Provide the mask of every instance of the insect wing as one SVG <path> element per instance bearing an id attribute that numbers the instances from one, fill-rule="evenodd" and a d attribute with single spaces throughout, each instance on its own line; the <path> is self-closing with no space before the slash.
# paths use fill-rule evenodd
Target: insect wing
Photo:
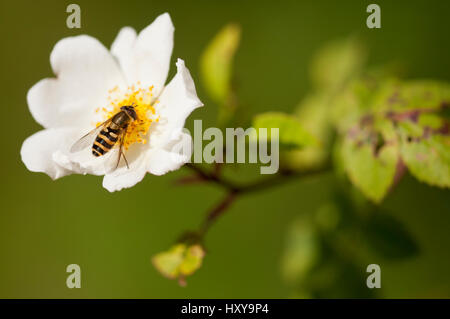
<path id="1" fill-rule="evenodd" d="M 104 127 L 111 122 L 112 118 L 110 118 L 86 134 L 73 144 L 70 150 L 71 154 L 82 150 L 89 146 L 91 146 L 93 142 L 93 140 Z"/>

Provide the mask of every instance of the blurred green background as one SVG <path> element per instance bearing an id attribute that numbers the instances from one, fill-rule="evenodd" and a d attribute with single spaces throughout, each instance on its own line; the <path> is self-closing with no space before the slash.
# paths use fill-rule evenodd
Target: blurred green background
<path id="1" fill-rule="evenodd" d="M 169 12 L 175 25 L 175 44 L 172 67 L 177 57 L 183 58 L 190 69 L 205 107 L 195 112 L 188 121 L 189 128 L 197 117 L 205 121 L 204 126 L 213 125 L 217 112 L 208 99 L 199 80 L 199 59 L 203 49 L 220 28 L 229 22 L 238 22 L 242 27 L 242 41 L 235 62 L 241 100 L 251 113 L 273 110 L 291 111 L 309 89 L 308 64 L 315 52 L 328 41 L 358 33 L 369 48 L 370 64 L 394 61 L 402 63 L 411 77 L 450 81 L 449 1 L 376 1 L 381 7 L 382 29 L 366 29 L 366 8 L 370 1 L 76 1 L 82 8 L 82 30 L 66 28 L 66 8 L 70 1 L 0 1 L 0 31 L 2 40 L 0 84 L 3 108 L 2 130 L 0 241 L 0 297 L 9 298 L 282 298 L 292 296 L 292 289 L 281 279 L 280 262 L 285 244 L 287 228 L 298 215 L 310 213 L 332 196 L 335 180 L 331 174 L 294 182 L 287 185 L 239 199 L 213 228 L 207 238 L 208 254 L 200 271 L 188 279 L 188 287 L 179 287 L 176 282 L 165 279 L 151 266 L 150 259 L 152 255 L 169 247 L 184 230 L 196 228 L 207 210 L 221 198 L 222 192 L 214 186 L 174 186 L 173 181 L 187 173 L 181 170 L 163 177 L 148 176 L 132 189 L 111 194 L 101 187 L 101 177 L 69 176 L 54 182 L 46 175 L 28 172 L 21 161 L 19 151 L 24 139 L 40 129 L 29 112 L 26 102 L 26 91 L 39 80 L 52 75 L 48 59 L 52 48 L 60 38 L 83 33 L 98 37 L 108 48 L 122 26 L 130 25 L 140 31 L 160 13 Z M 407 176 L 381 205 L 399 219 L 418 242 L 420 254 L 416 257 L 396 262 L 373 258 L 382 268 L 382 288 L 378 296 L 399 298 L 418 297 L 450 297 L 450 201 L 448 191 L 431 188 Z M 66 288 L 66 266 L 73 263 L 80 264 L 82 272 L 82 289 Z M 92 209 L 96 205 L 104 209 Z"/>

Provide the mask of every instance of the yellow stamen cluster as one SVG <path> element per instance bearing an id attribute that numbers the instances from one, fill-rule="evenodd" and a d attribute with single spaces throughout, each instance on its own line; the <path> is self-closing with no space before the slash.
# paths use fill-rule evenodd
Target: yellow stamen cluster
<path id="1" fill-rule="evenodd" d="M 133 105 L 137 115 L 137 120 L 130 122 L 127 129 L 123 145 L 126 150 L 134 143 L 141 143 L 146 144 L 147 142 L 146 136 L 152 122 L 158 122 L 159 118 L 156 114 L 154 106 L 158 101 L 153 101 L 153 86 L 146 88 L 142 88 L 139 81 L 136 85 L 129 86 L 125 92 L 118 87 L 117 86 L 109 91 L 108 99 L 109 103 L 108 107 L 99 108 L 95 112 L 102 112 L 104 121 L 122 110 L 119 109 L 123 106 L 128 106 Z"/>

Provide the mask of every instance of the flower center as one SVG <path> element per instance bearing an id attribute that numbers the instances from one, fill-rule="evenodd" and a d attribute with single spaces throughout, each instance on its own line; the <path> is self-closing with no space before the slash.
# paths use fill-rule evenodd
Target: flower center
<path id="1" fill-rule="evenodd" d="M 139 81 L 137 84 L 130 86 L 124 91 L 117 86 L 110 90 L 108 98 L 109 103 L 107 107 L 99 108 L 95 111 L 101 113 L 104 121 L 121 111 L 121 106 L 129 106 L 133 105 L 138 119 L 129 122 L 124 138 L 123 147 L 127 150 L 132 144 L 137 143 L 147 144 L 147 140 L 146 137 L 152 122 L 159 122 L 159 116 L 156 116 L 155 105 L 158 101 L 153 101 L 153 86 L 146 88 L 142 88 Z M 97 123 L 98 126 L 101 123 Z"/>

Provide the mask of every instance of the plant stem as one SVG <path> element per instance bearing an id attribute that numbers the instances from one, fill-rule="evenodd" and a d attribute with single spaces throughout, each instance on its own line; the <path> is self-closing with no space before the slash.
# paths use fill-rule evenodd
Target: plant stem
<path id="1" fill-rule="evenodd" d="M 230 191 L 225 197 L 222 201 L 221 201 L 209 211 L 204 220 L 199 232 L 200 236 L 203 237 L 210 228 L 215 222 L 226 210 L 235 200 L 237 196 L 236 192 Z"/>
<path id="2" fill-rule="evenodd" d="M 211 173 L 205 170 L 199 166 L 191 163 L 187 163 L 185 166 L 189 168 L 195 172 L 199 177 L 205 181 L 213 182 L 214 183 L 228 190 L 234 191 L 239 187 L 232 182 L 227 180 L 222 177 L 220 177 L 216 174 Z"/>

